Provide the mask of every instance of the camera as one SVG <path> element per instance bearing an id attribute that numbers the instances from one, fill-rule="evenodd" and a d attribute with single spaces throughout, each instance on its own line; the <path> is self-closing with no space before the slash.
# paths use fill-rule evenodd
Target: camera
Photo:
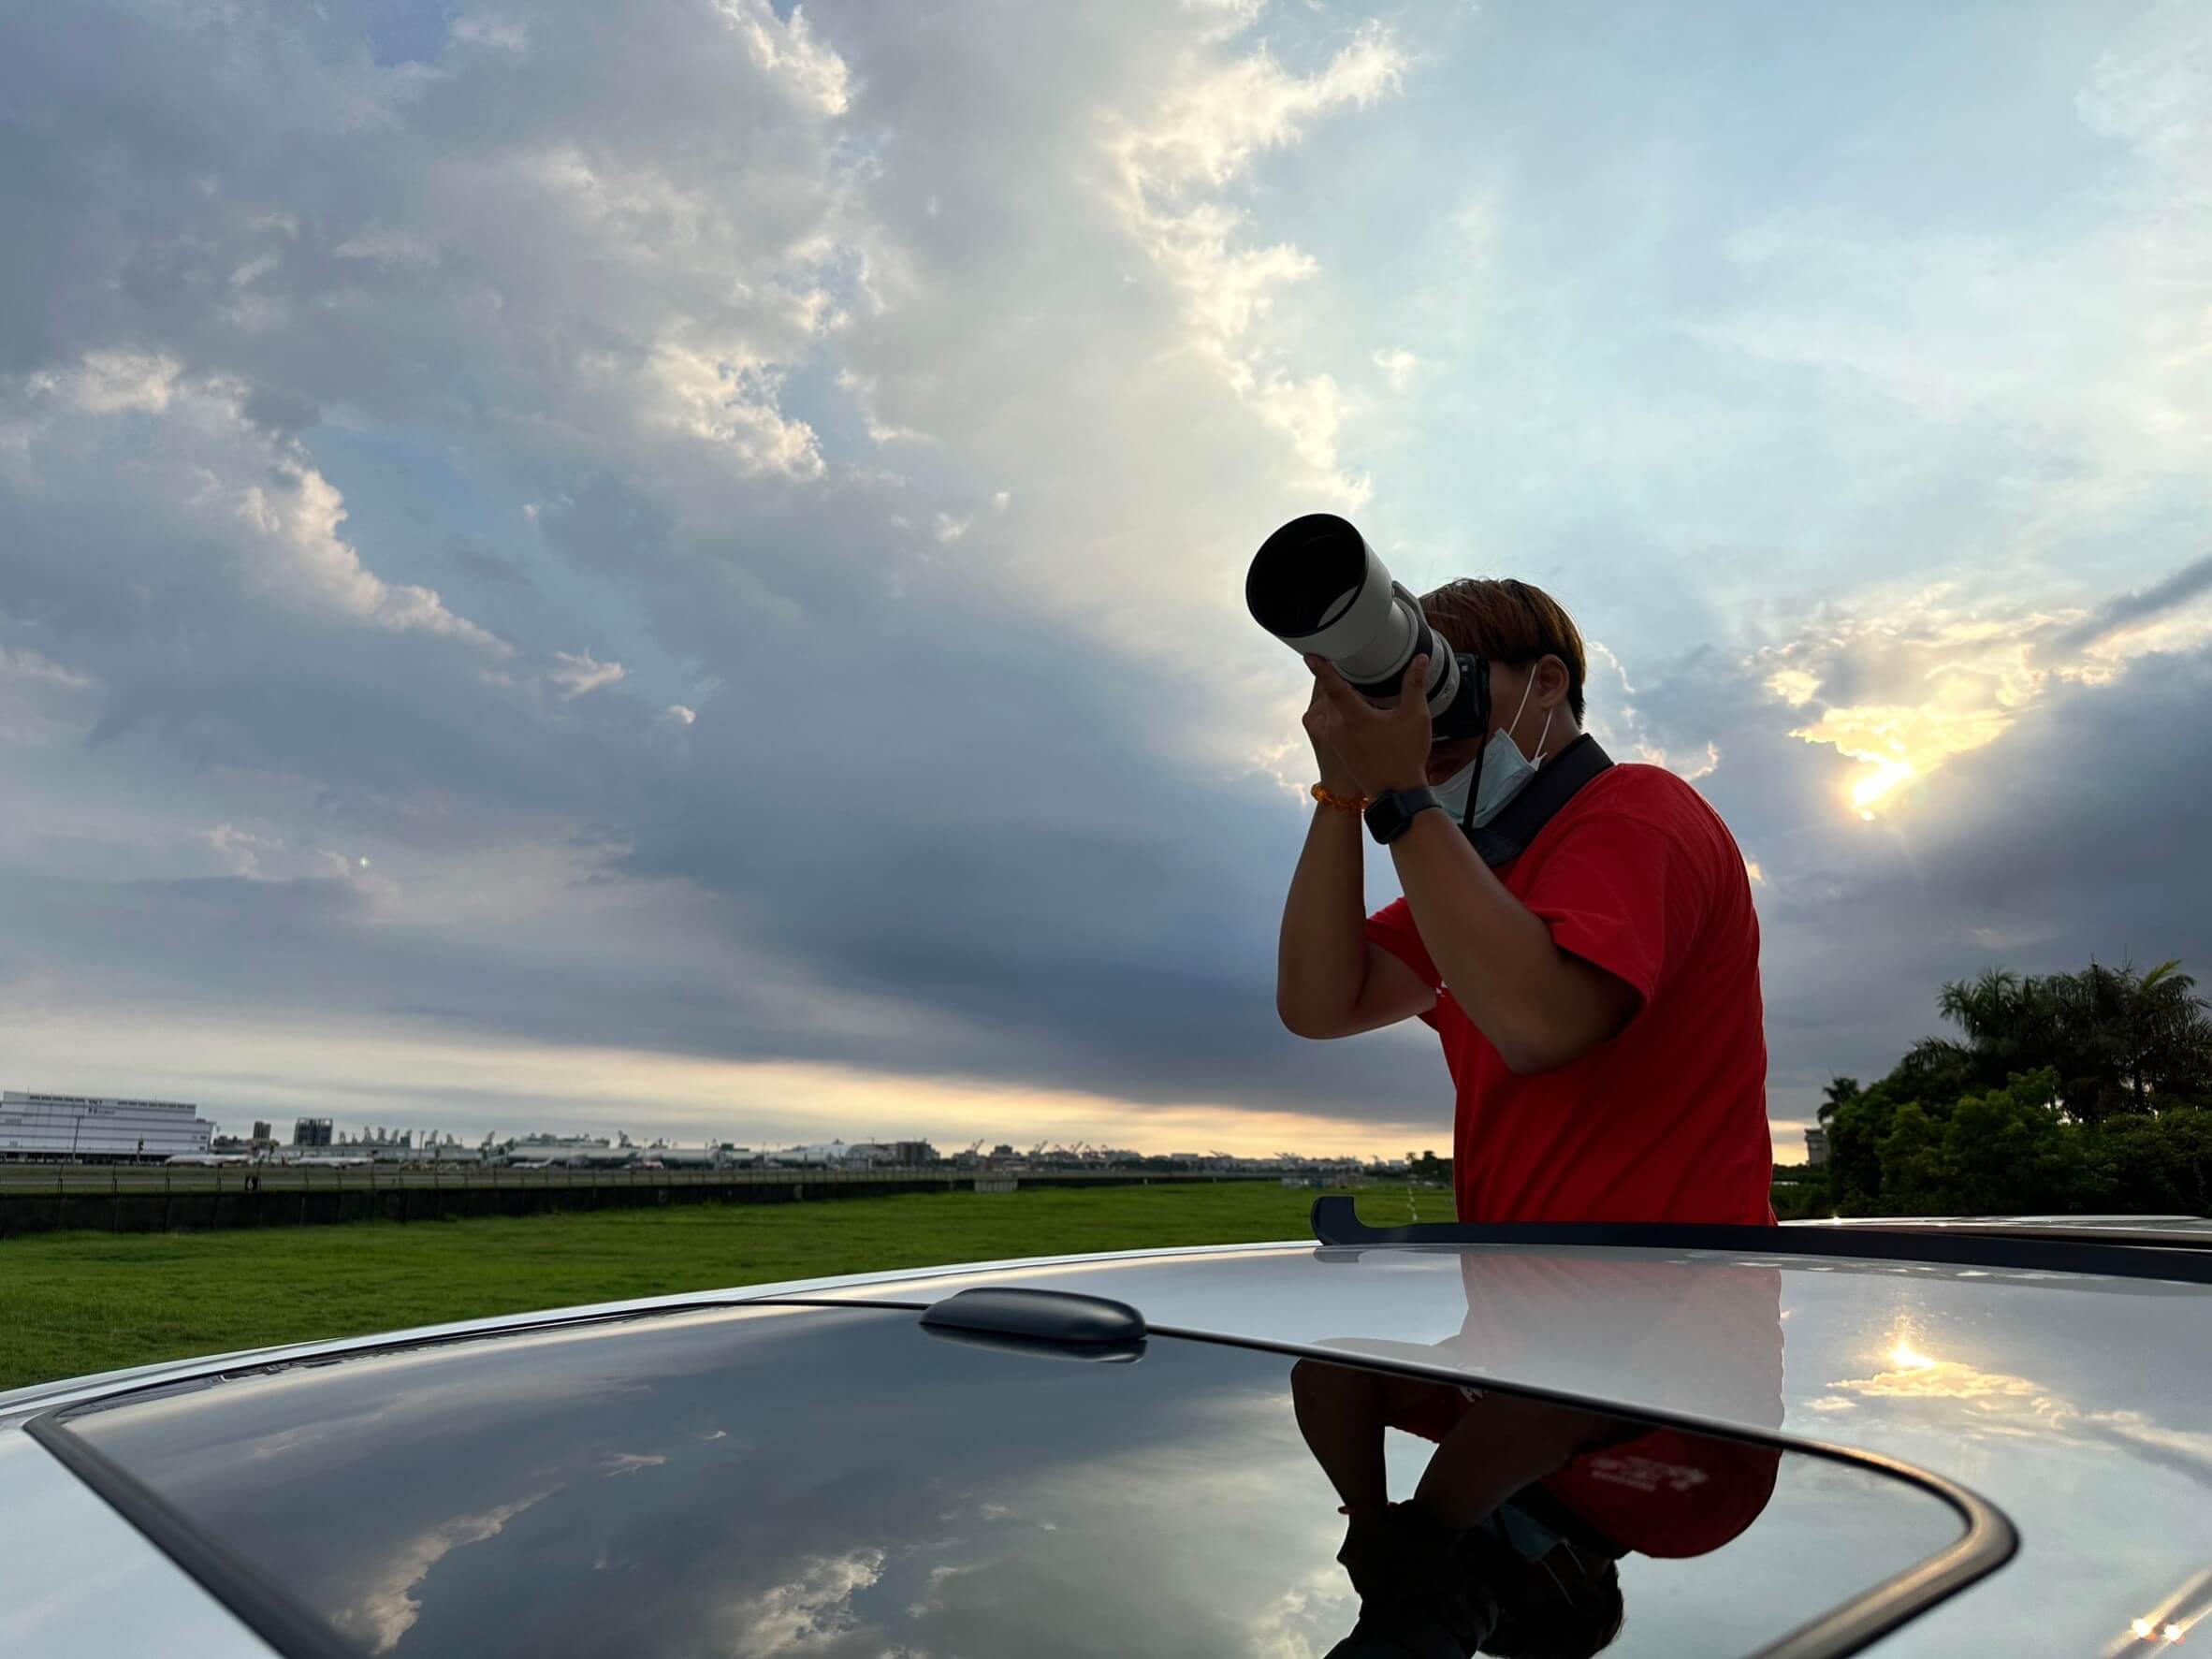
<path id="1" fill-rule="evenodd" d="M 1260 626 L 1300 653 L 1317 655 L 1332 663 L 1357 692 L 1379 705 L 1397 697 L 1407 664 L 1418 655 L 1428 656 L 1425 692 L 1435 744 L 1483 735 L 1490 720 L 1488 675 L 1480 656 L 1440 647 L 1413 593 L 1394 580 L 1351 522 L 1334 515 L 1312 514 L 1290 520 L 1265 540 L 1251 562 L 1245 583 L 1246 608 Z"/>

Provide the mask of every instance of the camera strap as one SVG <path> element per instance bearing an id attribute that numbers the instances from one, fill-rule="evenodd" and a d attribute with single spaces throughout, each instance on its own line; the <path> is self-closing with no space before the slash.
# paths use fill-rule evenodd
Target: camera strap
<path id="1" fill-rule="evenodd" d="M 1488 824 L 1465 830 L 1485 865 L 1494 868 L 1520 855 L 1550 820 L 1586 785 L 1614 764 L 1593 735 L 1583 734 L 1543 764 L 1524 788 Z"/>

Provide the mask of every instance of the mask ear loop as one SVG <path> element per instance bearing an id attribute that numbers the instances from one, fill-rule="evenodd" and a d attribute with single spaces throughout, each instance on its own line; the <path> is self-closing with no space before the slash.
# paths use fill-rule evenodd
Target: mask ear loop
<path id="1" fill-rule="evenodd" d="M 1542 1568 L 1557 1589 L 1563 1600 L 1570 1606 L 1579 1605 L 1574 1594 L 1568 1591 L 1564 1581 L 1551 1565 L 1550 1558 L 1551 1552 L 1548 1551 L 1544 1556 L 1537 1558 L 1535 1564 Z M 1588 1569 L 1578 1550 L 1563 1537 L 1555 1548 L 1564 1548 L 1587 1580 Z"/>
<path id="2" fill-rule="evenodd" d="M 1461 826 L 1469 837 L 1473 835 L 1472 816 L 1478 799 L 1481 778 L 1490 740 L 1487 735 L 1477 752 L 1474 777 L 1471 780 Z M 1527 698 L 1533 689 L 1533 676 L 1524 688 L 1523 698 L 1508 726 L 1504 729 L 1509 742 L 1513 741 L 1511 732 L 1525 709 Z"/>

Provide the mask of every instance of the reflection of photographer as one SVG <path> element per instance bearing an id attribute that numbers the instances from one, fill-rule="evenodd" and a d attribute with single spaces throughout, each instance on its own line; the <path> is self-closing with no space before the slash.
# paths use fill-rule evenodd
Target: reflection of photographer
<path id="1" fill-rule="evenodd" d="M 1462 1659 L 1477 1650 L 1503 1659 L 1588 1659 L 1614 1640 L 1625 1612 L 1617 1562 L 1628 1553 L 1670 1560 L 1707 1554 L 1740 1535 L 1768 1506 L 1782 1454 L 1770 1447 L 1699 1434 L 1511 1394 L 1306 1359 L 1291 1374 L 1300 1432 L 1338 1494 L 1349 1525 L 1339 1557 L 1362 1602 L 1360 1623 L 1330 1659 Z M 1778 1275 L 1772 1269 L 1556 1258 L 1504 1251 L 1462 1258 L 1468 1312 L 1458 1335 L 1433 1346 L 1359 1339 L 1354 1351 L 1490 1375 L 1543 1378 L 1546 1346 L 1535 1334 L 1558 1327 L 1567 1306 L 1608 1309 L 1611 1355 L 1639 1400 L 1692 1404 L 1720 1419 L 1768 1431 L 1780 1426 L 1783 1341 Z M 1390 1427 L 1437 1445 L 1409 1501 L 1390 1502 L 1383 1438 Z"/>
<path id="2" fill-rule="evenodd" d="M 1342 1498 L 1348 1529 L 1339 1557 L 1362 1602 L 1359 1623 L 1331 1659 L 1419 1655 L 1424 1659 L 1463 1659 L 1478 1650 L 1506 1659 L 1588 1659 L 1611 1642 L 1623 1619 L 1616 1560 L 1623 1551 L 1543 1497 L 1538 1482 L 1632 1430 L 1601 1416 L 1508 1395 L 1463 1396 L 1459 1389 L 1306 1360 L 1292 1372 L 1300 1430 Z M 1412 1501 L 1389 1503 L 1379 1437 L 1384 1422 L 1424 1418 L 1440 1444 Z"/>
<path id="3" fill-rule="evenodd" d="M 1319 771 L 1317 812 L 1287 900 L 1279 951 L 1278 1009 L 1289 1030 L 1313 1039 L 1346 1037 L 1419 1016 L 1439 1032 L 1457 1092 L 1455 1181 L 1461 1220 L 1770 1222 L 1770 1172 L 1756 924 L 1744 861 L 1717 815 L 1687 783 L 1659 765 L 1613 764 L 1582 727 L 1587 657 L 1576 625 L 1548 594 L 1519 581 L 1459 580 L 1416 602 L 1344 520 L 1318 514 L 1288 524 L 1260 549 L 1246 582 L 1255 618 L 1304 654 L 1316 684 L 1305 720 Z M 1362 903 L 1362 824 L 1391 854 L 1404 896 L 1370 917 Z"/>

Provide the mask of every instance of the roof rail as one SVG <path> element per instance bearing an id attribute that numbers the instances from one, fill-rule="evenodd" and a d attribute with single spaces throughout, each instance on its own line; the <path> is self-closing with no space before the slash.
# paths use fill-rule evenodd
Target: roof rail
<path id="1" fill-rule="evenodd" d="M 1676 1253 L 1712 1251 L 1739 1255 L 1884 1260 L 2027 1272 L 2065 1273 L 2212 1285 L 2212 1249 L 2176 1245 L 2169 1237 L 2143 1245 L 2107 1237 L 2086 1241 L 2062 1236 L 2057 1229 L 2029 1234 L 1864 1226 L 1782 1227 L 1663 1223 L 1433 1223 L 1376 1229 L 1360 1220 L 1351 1196 L 1326 1195 L 1315 1200 L 1310 1221 L 1317 1240 L 1324 1245 L 1534 1246 L 1632 1248 Z"/>

